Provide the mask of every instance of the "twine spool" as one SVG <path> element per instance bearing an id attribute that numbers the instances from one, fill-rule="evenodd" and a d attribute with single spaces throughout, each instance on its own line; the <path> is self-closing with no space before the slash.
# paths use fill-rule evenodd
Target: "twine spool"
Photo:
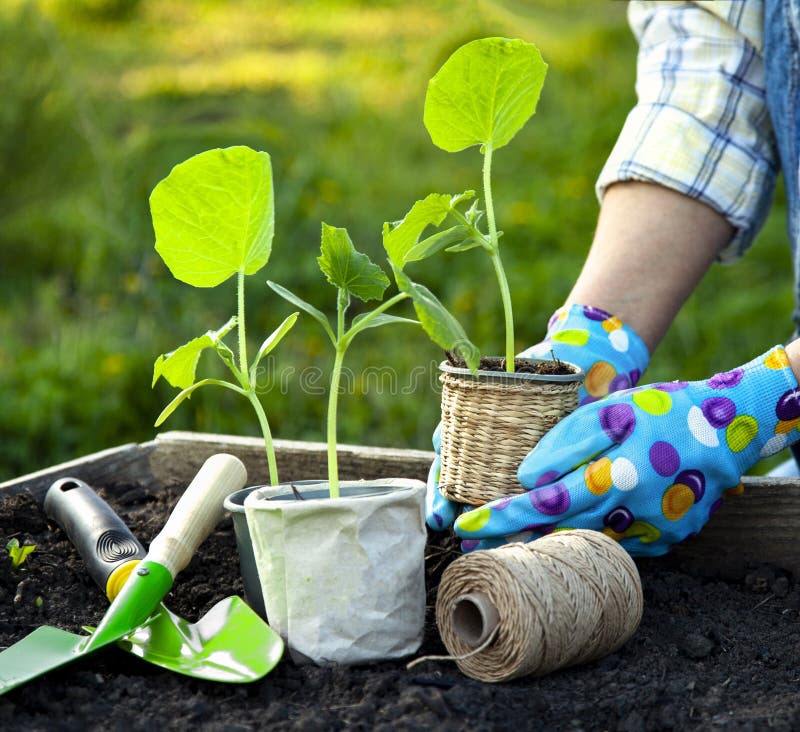
<path id="1" fill-rule="evenodd" d="M 441 466 L 439 488 L 443 495 L 457 502 L 479 506 L 495 499 L 526 492 L 515 475 L 520 463 L 546 432 L 577 407 L 579 389 L 582 382 L 582 372 L 574 366 L 577 373 L 568 381 L 546 381 L 528 378 L 526 374 L 513 375 L 495 374 L 490 378 L 475 378 L 468 374 L 443 372 L 440 376 L 442 392 Z"/>
<path id="2" fill-rule="evenodd" d="M 619 544 L 600 532 L 577 529 L 553 533 L 531 543 L 516 543 L 463 556 L 453 562 L 442 575 L 436 606 L 436 620 L 444 644 L 464 675 L 486 682 L 500 682 L 528 675 L 540 676 L 561 668 L 594 660 L 616 650 L 630 638 L 640 622 L 643 610 L 643 597 L 639 575 L 633 560 Z"/>

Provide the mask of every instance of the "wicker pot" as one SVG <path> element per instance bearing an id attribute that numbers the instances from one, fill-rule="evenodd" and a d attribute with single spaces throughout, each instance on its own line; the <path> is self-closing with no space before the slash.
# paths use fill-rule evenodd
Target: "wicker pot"
<path id="1" fill-rule="evenodd" d="M 456 502 L 478 506 L 499 498 L 523 493 L 524 489 L 517 479 L 517 470 L 522 460 L 548 430 L 577 407 L 579 390 L 584 378 L 583 370 L 573 364 L 561 362 L 574 373 L 562 375 L 479 371 L 474 376 L 468 369 L 455 367 L 444 361 L 440 366 L 442 390 L 441 468 L 439 486 L 442 494 Z M 516 359 L 534 363 L 538 359 Z"/>

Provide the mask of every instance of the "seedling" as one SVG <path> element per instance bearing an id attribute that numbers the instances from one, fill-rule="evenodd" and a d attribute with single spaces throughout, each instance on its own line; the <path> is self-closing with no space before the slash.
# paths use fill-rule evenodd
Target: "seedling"
<path id="1" fill-rule="evenodd" d="M 477 145 L 483 157 L 483 211 L 476 199 L 465 212 L 461 208 L 476 195 L 470 190 L 458 195 L 432 194 L 417 202 L 401 221 L 384 225 L 384 246 L 389 256 L 401 290 L 405 290 L 404 269 L 407 263 L 426 258 L 440 251 L 461 252 L 480 246 L 488 253 L 497 279 L 503 307 L 505 327 L 505 362 L 507 372 L 514 372 L 514 322 L 510 292 L 500 253 L 499 239 L 502 235 L 496 224 L 491 179 L 493 152 L 507 144 L 535 112 L 547 68 L 537 48 L 530 43 L 502 38 L 485 38 L 468 43 L 456 50 L 429 82 L 424 109 L 424 122 L 434 144 L 448 152 L 457 152 Z M 419 242 L 420 236 L 428 226 L 440 227 L 446 220 L 453 225 Z M 478 227 L 485 212 L 487 232 Z M 421 317 L 422 326 L 438 342 Z"/>
<path id="2" fill-rule="evenodd" d="M 178 165 L 153 190 L 150 200 L 157 250 L 175 278 L 197 287 L 216 287 L 236 274 L 238 313 L 218 330 L 211 330 L 156 360 L 153 375 L 153 387 L 161 376 L 181 391 L 163 410 L 154 424 L 160 425 L 201 386 L 217 385 L 247 397 L 257 414 L 265 442 L 271 484 L 279 483 L 273 442 L 268 420 L 256 390 L 257 367 L 293 326 L 300 312 L 291 313 L 263 343 L 248 367 L 244 288 L 245 276 L 258 272 L 269 260 L 274 230 L 274 205 L 270 156 L 244 146 L 204 152 Z M 424 325 L 443 348 L 457 349 L 474 369 L 479 356 L 461 327 L 428 289 L 399 274 L 403 290 L 370 312 L 359 315 L 346 327 L 346 312 L 353 296 L 365 301 L 381 300 L 390 282 L 384 272 L 365 255 L 356 251 L 346 230 L 323 224 L 321 254 L 317 261 L 328 281 L 338 289 L 335 329 L 321 311 L 279 285 L 269 282 L 272 289 L 319 321 L 335 349 L 327 414 L 328 462 L 331 498 L 338 496 L 338 469 L 336 447 L 338 397 L 344 356 L 354 337 L 364 330 L 388 324 L 415 321 L 386 314 L 386 310 L 410 296 Z M 235 377 L 235 382 L 212 378 L 197 380 L 196 371 L 200 356 L 208 348 L 215 352 Z M 238 332 L 238 356 L 225 344 L 224 339 L 235 328 Z"/>
<path id="3" fill-rule="evenodd" d="M 36 549 L 36 545 L 20 545 L 18 538 L 11 538 L 6 545 L 6 550 L 12 562 L 12 569 L 19 569 L 25 562 L 28 556 Z"/>
<path id="4" fill-rule="evenodd" d="M 275 282 L 268 281 L 268 285 L 278 294 L 313 317 L 322 327 L 334 348 L 335 356 L 331 372 L 327 411 L 327 430 L 328 474 L 330 498 L 336 498 L 339 494 L 337 448 L 337 415 L 341 376 L 346 352 L 355 337 L 365 330 L 392 324 L 420 324 L 415 320 L 391 315 L 386 312 L 405 299 L 412 298 L 420 318 L 428 322 L 427 328 L 436 328 L 437 336 L 446 348 L 460 348 L 472 364 L 477 364 L 477 351 L 468 342 L 461 326 L 445 309 L 429 290 L 406 279 L 404 289 L 382 303 L 389 280 L 381 268 L 370 260 L 368 256 L 356 250 L 346 229 L 322 223 L 321 253 L 317 260 L 319 267 L 329 283 L 337 289 L 335 326 L 322 311 Z M 353 297 L 365 301 L 380 301 L 373 310 L 357 316 L 347 325 L 346 313 Z"/>
<path id="5" fill-rule="evenodd" d="M 275 453 L 269 422 L 256 390 L 257 369 L 262 359 L 272 351 L 295 323 L 299 313 L 290 314 L 264 341 L 248 366 L 245 314 L 245 277 L 261 270 L 269 260 L 274 231 L 274 203 L 270 155 L 243 146 L 206 151 L 178 165 L 155 187 L 149 199 L 156 239 L 156 249 L 175 278 L 196 287 L 216 287 L 235 275 L 237 284 L 237 314 L 218 330 L 211 330 L 169 353 L 158 357 L 154 365 L 153 387 L 162 375 L 172 386 L 183 389 L 164 409 L 156 420 L 155 426 L 161 425 L 181 403 L 201 387 L 212 385 L 223 387 L 245 397 L 255 410 L 264 438 L 270 480 L 273 485 L 279 482 Z M 207 348 L 215 352 L 233 375 L 235 382 L 212 378 L 195 379 L 199 357 Z M 234 329 L 238 332 L 238 356 L 222 340 Z"/>

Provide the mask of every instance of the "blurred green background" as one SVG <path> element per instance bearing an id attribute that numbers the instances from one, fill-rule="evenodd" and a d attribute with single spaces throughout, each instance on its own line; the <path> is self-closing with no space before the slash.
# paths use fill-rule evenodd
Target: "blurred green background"
<path id="1" fill-rule="evenodd" d="M 626 24 L 624 3 L 610 0 L 330 1 L 274 2 L 270 0 L 3 0 L 0 14 L 0 336 L 0 480 L 119 443 L 152 439 L 154 419 L 174 393 L 164 382 L 150 390 L 154 357 L 226 321 L 235 311 L 235 280 L 211 292 L 174 281 L 154 251 L 147 199 L 152 188 L 178 162 L 208 148 L 245 144 L 272 154 L 276 191 L 276 239 L 270 264 L 248 282 L 248 317 L 252 348 L 290 311 L 263 283 L 271 277 L 331 313 L 333 291 L 323 283 L 315 263 L 321 221 L 348 228 L 356 245 L 381 262 L 380 224 L 401 217 L 413 201 L 432 191 L 453 192 L 481 186 L 478 150 L 450 156 L 431 145 L 421 120 L 426 81 L 457 46 L 476 37 L 507 34 L 537 43 L 550 67 L 537 114 L 511 145 L 495 155 L 495 199 L 514 302 L 520 349 L 540 339 L 548 316 L 562 301 L 579 271 L 598 213 L 592 185 L 634 100 L 635 44 Z M 748 359 L 788 336 L 792 289 L 781 194 L 757 245 L 739 267 L 715 267 L 684 310 L 654 359 L 649 379 L 698 378 Z M 423 335 L 403 326 L 362 335 L 349 355 L 351 394 L 341 397 L 341 442 L 427 448 L 438 417 L 438 391 L 432 367 L 441 356 Z M 306 367 L 327 368 L 332 357 L 315 323 L 305 317 L 279 349 L 262 386 L 276 437 L 322 440 L 325 385 L 302 383 L 298 375 Z M 422 277 L 450 305 L 484 353 L 502 350 L 500 301 L 485 256 L 477 251 L 426 263 Z M 221 390 L 208 389 L 180 408 L 163 428 L 258 435 L 258 426 L 248 404 Z M 362 370 L 387 366 L 397 369 L 398 379 L 379 388 Z M 204 376 L 219 373 L 211 355 L 199 365 Z"/>

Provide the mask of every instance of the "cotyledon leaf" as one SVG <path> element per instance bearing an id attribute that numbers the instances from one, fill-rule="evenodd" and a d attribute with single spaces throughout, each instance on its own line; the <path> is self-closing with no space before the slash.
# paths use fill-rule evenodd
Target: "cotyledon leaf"
<path id="1" fill-rule="evenodd" d="M 295 306 L 300 308 L 319 322 L 328 336 L 332 343 L 336 344 L 336 339 L 329 321 L 324 313 L 286 288 L 272 281 L 267 281 L 267 285 L 276 293 Z"/>
<path id="2" fill-rule="evenodd" d="M 250 372 L 250 378 L 251 382 L 255 382 L 257 374 L 257 369 L 261 360 L 273 350 L 294 325 L 299 315 L 299 312 L 294 312 L 285 319 L 265 340 L 262 344 L 252 364 Z"/>
<path id="3" fill-rule="evenodd" d="M 480 354 L 478 349 L 468 338 L 462 326 L 458 321 L 433 294 L 428 288 L 411 280 L 401 271 L 393 266 L 396 281 L 399 289 L 411 297 L 420 323 L 427 334 L 435 343 L 445 350 L 458 352 L 465 360 L 469 369 L 473 372 L 477 371 L 480 359 Z"/>

